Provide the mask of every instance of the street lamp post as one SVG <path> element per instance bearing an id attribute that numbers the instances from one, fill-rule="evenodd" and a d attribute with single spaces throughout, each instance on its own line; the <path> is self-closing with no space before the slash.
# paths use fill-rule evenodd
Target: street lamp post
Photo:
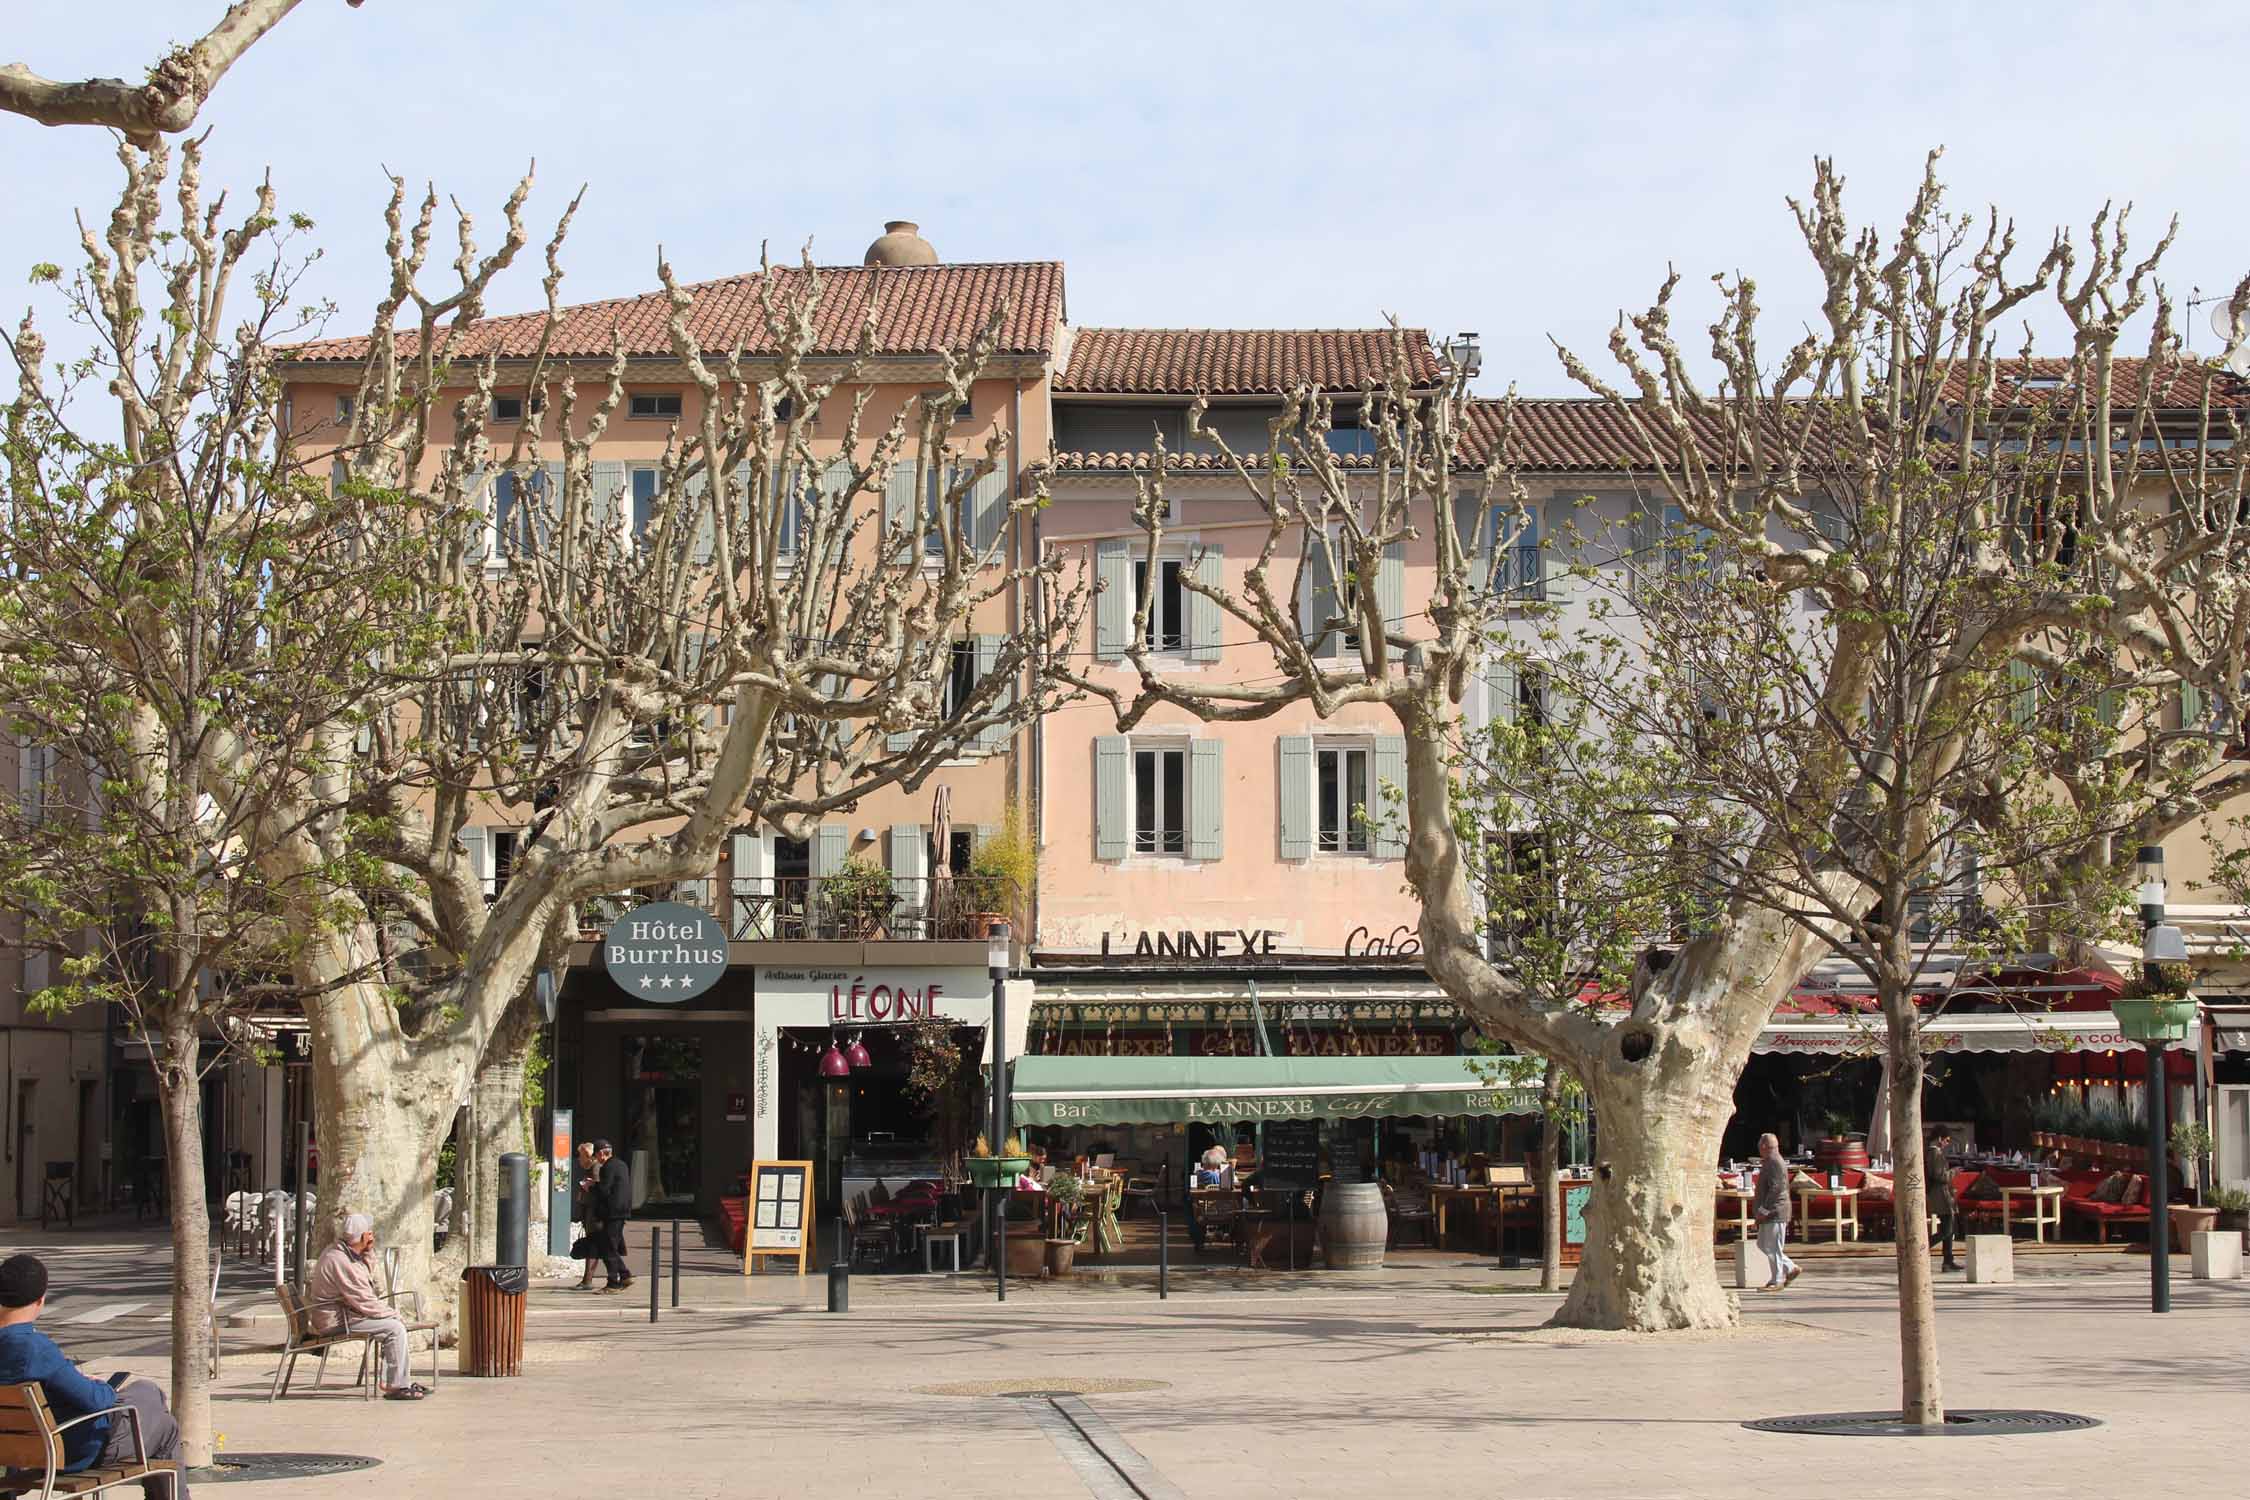
<path id="1" fill-rule="evenodd" d="M 2167 1043 L 2183 1039 L 2196 1008 L 2192 998 L 2172 990 L 2163 973 L 2166 965 L 2185 963 L 2187 956 L 2183 933 L 2165 922 L 2167 893 L 2161 847 L 2144 845 L 2137 855 L 2138 907 L 2144 930 L 2141 993 L 2114 1002 L 2123 1036 L 2146 1046 L 2146 1112 L 2149 1124 L 2151 1307 L 2157 1314 L 2170 1311 L 2167 1099 L 2163 1053 Z"/>
<path id="2" fill-rule="evenodd" d="M 1005 985 L 1010 961 L 1010 925 L 1005 921 L 993 922 L 988 933 L 988 971 L 992 989 L 992 1028 L 991 1143 L 996 1155 L 1007 1156 L 1005 1144 L 1008 1134 Z M 997 1191 L 995 1215 L 997 1221 L 986 1240 L 993 1247 L 997 1300 L 1005 1302 L 1007 1286 L 1007 1212 L 1014 1183 L 1003 1181 Z"/>

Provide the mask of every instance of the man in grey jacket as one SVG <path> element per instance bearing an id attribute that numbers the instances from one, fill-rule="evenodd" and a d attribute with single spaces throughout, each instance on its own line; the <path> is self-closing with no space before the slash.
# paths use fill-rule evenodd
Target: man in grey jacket
<path id="1" fill-rule="evenodd" d="M 1760 1249 L 1768 1260 L 1770 1279 L 1761 1289 L 1775 1292 L 1794 1282 L 1802 1269 L 1786 1255 L 1786 1232 L 1790 1219 L 1790 1190 L 1788 1165 L 1781 1156 L 1777 1136 L 1768 1132 L 1759 1138 L 1760 1164 L 1756 1179 L 1753 1207 Z"/>

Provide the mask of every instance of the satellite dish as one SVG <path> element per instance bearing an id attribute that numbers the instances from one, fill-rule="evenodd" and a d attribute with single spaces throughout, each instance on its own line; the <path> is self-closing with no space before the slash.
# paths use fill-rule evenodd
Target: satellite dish
<path id="1" fill-rule="evenodd" d="M 2230 371 L 2238 375 L 2250 375 L 2250 326 L 2238 324 L 2229 301 L 2218 301 L 2213 304 L 2209 321 L 2214 333 L 2221 340 L 2223 362 Z"/>

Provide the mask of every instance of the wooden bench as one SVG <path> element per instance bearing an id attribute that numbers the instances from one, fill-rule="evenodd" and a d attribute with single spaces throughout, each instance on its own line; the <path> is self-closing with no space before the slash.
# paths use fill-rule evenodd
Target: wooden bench
<path id="1" fill-rule="evenodd" d="M 374 1353 L 375 1334 L 342 1326 L 324 1333 L 313 1328 L 313 1312 L 319 1304 L 306 1299 L 296 1287 L 281 1282 L 273 1288 L 284 1319 L 285 1346 L 269 1392 L 269 1402 L 286 1395 L 296 1360 L 304 1355 L 318 1353 L 320 1360 L 315 1379 L 316 1390 L 324 1378 L 329 1352 L 341 1345 L 356 1342 L 361 1346 L 358 1374 L 354 1384 L 364 1384 L 367 1398 L 375 1397 L 381 1380 L 369 1378 L 368 1364 Z M 409 1339 L 418 1332 L 431 1332 L 432 1390 L 438 1383 L 437 1324 L 429 1320 L 405 1321 Z"/>
<path id="2" fill-rule="evenodd" d="M 128 1484 L 138 1485 L 162 1475 L 169 1483 L 168 1493 L 176 1499 L 180 1490 L 176 1463 L 169 1460 L 148 1460 L 138 1410 L 124 1404 L 57 1424 L 39 1386 L 35 1383 L 0 1385 L 0 1463 L 10 1472 L 0 1480 L 0 1494 L 43 1497 L 90 1494 Z M 129 1423 L 134 1458 L 127 1463 L 63 1472 L 63 1431 L 103 1416 Z M 38 1475 L 37 1488 L 26 1488 L 34 1474 Z"/>

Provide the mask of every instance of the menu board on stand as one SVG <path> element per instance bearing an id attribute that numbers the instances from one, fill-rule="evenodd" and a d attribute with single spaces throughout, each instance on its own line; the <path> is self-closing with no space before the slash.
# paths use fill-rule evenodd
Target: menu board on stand
<path id="1" fill-rule="evenodd" d="M 744 1274 L 754 1274 L 759 1256 L 795 1259 L 798 1276 L 806 1274 L 807 1258 L 812 1249 L 812 1161 L 754 1161 L 750 1177 L 749 1222 L 745 1240 Z"/>

